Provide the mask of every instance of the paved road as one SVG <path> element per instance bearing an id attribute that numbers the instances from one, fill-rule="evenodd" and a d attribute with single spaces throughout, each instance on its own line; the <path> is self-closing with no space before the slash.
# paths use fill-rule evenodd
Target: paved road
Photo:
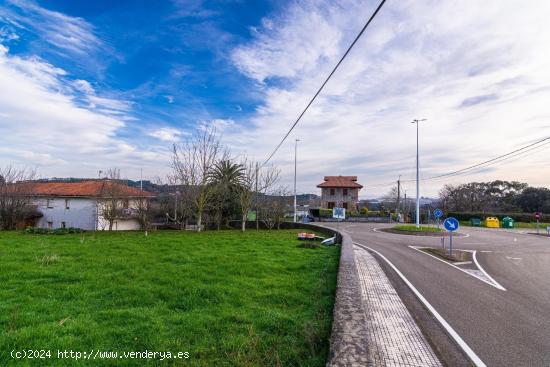
<path id="1" fill-rule="evenodd" d="M 433 258 L 407 247 L 411 245 L 436 247 L 440 245 L 440 239 L 436 237 L 424 237 L 400 235 L 372 231 L 385 225 L 349 223 L 340 224 L 340 228 L 350 233 L 354 241 L 368 246 L 378 251 L 391 261 L 411 282 L 459 334 L 487 366 L 550 366 L 550 239 L 516 232 L 471 228 L 461 228 L 461 232 L 470 236 L 462 238 L 454 238 L 454 248 L 478 250 L 479 263 L 506 291 L 500 290 Z"/>

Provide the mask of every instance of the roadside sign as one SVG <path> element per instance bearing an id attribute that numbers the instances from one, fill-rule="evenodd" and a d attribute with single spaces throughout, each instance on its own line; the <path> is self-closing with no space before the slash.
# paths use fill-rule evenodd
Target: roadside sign
<path id="1" fill-rule="evenodd" d="M 540 232 L 539 225 L 539 221 L 541 217 L 541 213 L 540 212 L 536 212 L 535 214 L 536 224 L 537 222 L 536 226 L 537 234 L 541 233 Z"/>
<path id="2" fill-rule="evenodd" d="M 439 219 L 440 218 L 443 216 L 443 211 L 440 209 L 436 209 L 435 208 L 434 213 L 435 218 Z"/>
<path id="3" fill-rule="evenodd" d="M 443 223 L 445 229 L 450 232 L 449 247 L 449 251 L 451 258 L 452 256 L 453 234 L 454 231 L 458 230 L 459 226 L 459 222 L 456 218 L 452 217 L 447 217 Z"/>
<path id="4" fill-rule="evenodd" d="M 459 226 L 459 223 L 457 219 L 453 217 L 448 217 L 450 218 L 446 218 L 443 224 L 445 229 L 450 232 L 452 232 L 458 230 Z"/>
<path id="5" fill-rule="evenodd" d="M 333 218 L 336 219 L 345 219 L 345 208 L 342 208 L 336 207 L 334 208 L 333 209 Z"/>

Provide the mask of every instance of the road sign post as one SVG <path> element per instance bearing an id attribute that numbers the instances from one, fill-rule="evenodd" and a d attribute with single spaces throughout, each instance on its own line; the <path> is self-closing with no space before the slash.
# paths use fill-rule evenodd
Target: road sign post
<path id="1" fill-rule="evenodd" d="M 450 239 L 449 243 L 450 255 L 452 258 L 452 252 L 453 232 L 459 229 L 459 223 L 457 219 L 453 217 L 449 217 L 448 219 L 447 217 L 443 223 L 444 227 L 449 233 Z"/>
<path id="2" fill-rule="evenodd" d="M 336 219 L 337 221 L 337 232 L 339 229 L 339 223 L 341 220 L 345 219 L 345 214 L 346 210 L 345 208 L 335 207 L 333 209 L 333 219 Z"/>
<path id="3" fill-rule="evenodd" d="M 440 219 L 443 215 L 443 211 L 440 209 L 435 209 L 434 212 L 434 216 L 436 219 L 437 227 L 439 230 Z"/>
<path id="4" fill-rule="evenodd" d="M 540 220 L 541 214 L 540 212 L 536 212 L 535 214 L 536 224 L 537 222 L 536 226 L 537 234 L 540 234 Z"/>

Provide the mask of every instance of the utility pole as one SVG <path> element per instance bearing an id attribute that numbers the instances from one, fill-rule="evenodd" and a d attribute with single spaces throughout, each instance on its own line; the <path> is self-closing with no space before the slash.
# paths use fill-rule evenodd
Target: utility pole
<path id="1" fill-rule="evenodd" d="M 397 194 L 396 211 L 396 218 L 399 223 L 399 218 L 400 200 L 400 179 L 401 175 L 399 175 L 399 177 L 397 181 Z"/>
<path id="2" fill-rule="evenodd" d="M 414 119 L 411 123 L 416 124 L 416 228 L 420 228 L 420 199 L 419 178 L 419 123 L 422 121 L 426 121 L 426 119 Z"/>
<path id="3" fill-rule="evenodd" d="M 296 188 L 297 174 L 297 144 L 300 140 L 299 139 L 295 139 L 295 145 L 294 174 L 294 222 L 298 221 L 297 220 L 297 192 Z"/>
<path id="4" fill-rule="evenodd" d="M 259 230 L 259 212 L 258 193 L 258 177 L 259 171 L 258 162 L 256 162 L 255 175 L 255 194 L 256 220 L 256 229 Z"/>

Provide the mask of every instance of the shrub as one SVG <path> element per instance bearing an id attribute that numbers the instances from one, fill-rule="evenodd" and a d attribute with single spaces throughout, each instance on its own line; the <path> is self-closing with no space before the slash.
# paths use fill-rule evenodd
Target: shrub
<path id="1" fill-rule="evenodd" d="M 33 234 L 48 234 L 63 235 L 73 233 L 83 233 L 84 231 L 83 229 L 74 227 L 62 228 L 51 229 L 47 228 L 31 227 L 27 227 L 25 230 L 26 233 Z"/>

